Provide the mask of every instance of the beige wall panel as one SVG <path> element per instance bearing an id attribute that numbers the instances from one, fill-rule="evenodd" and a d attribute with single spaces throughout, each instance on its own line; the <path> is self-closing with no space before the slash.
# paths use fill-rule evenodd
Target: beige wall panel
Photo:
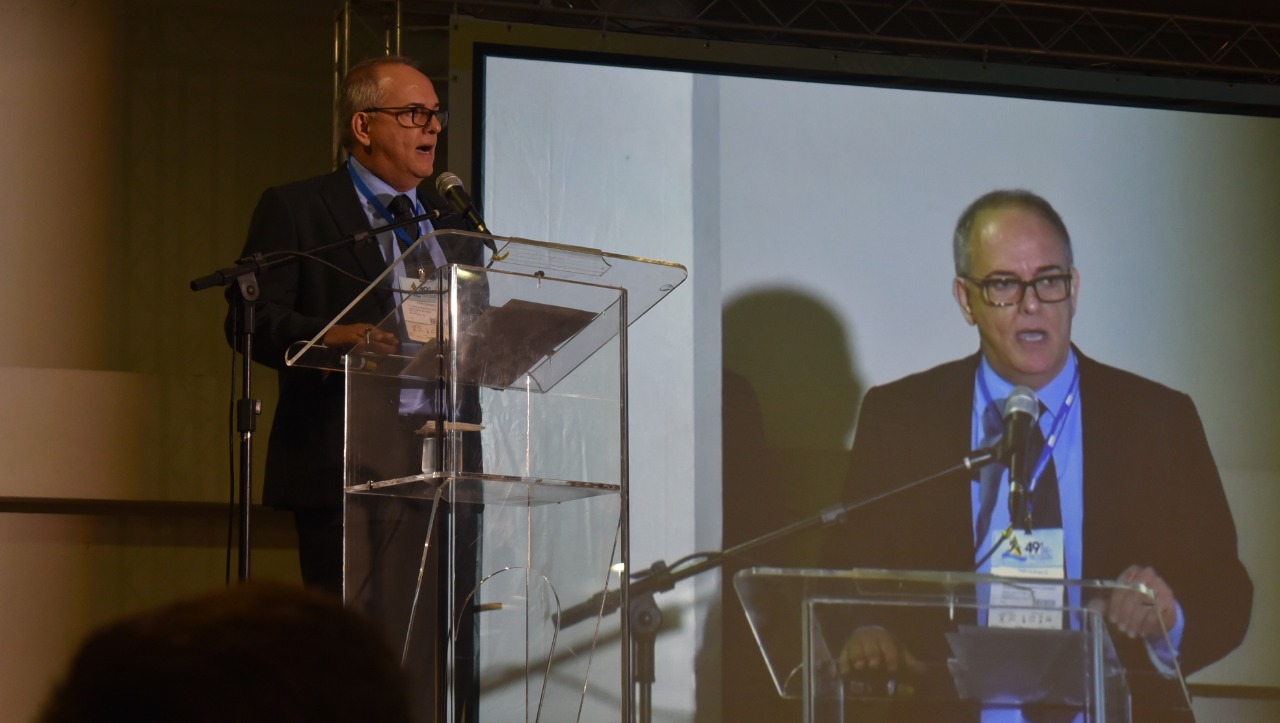
<path id="1" fill-rule="evenodd" d="M 16 2 L 0 8 L 0 86 L 6 90 L 0 113 L 0 209 L 4 232 L 0 242 L 5 260 L 0 275 L 0 327 L 7 342 L 0 346 L 0 365 L 92 369 L 107 363 L 111 331 L 109 293 L 115 254 L 111 241 L 117 221 L 113 173 L 119 161 L 119 117 L 113 110 L 118 88 L 117 37 L 117 2 L 64 3 Z"/>
<path id="2" fill-rule="evenodd" d="M 159 483 L 160 420 L 155 417 L 159 394 L 152 376 L 111 372 L 54 369 L 0 368 L 0 427 L 6 431 L 0 437 L 0 458 L 6 461 L 0 477 L 0 496 L 67 499 L 162 499 L 167 490 Z"/>

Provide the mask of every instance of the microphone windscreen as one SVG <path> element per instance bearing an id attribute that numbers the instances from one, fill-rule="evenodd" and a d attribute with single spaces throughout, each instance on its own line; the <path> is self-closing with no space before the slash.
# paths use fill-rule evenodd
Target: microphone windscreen
<path id="1" fill-rule="evenodd" d="M 442 196 L 447 196 L 450 189 L 457 188 L 462 188 L 463 184 L 460 178 L 455 174 L 446 171 L 440 174 L 435 181 L 435 187 L 438 193 Z"/>
<path id="2" fill-rule="evenodd" d="M 1033 390 L 1025 386 L 1018 386 L 1013 389 L 1006 401 L 1003 412 L 1006 419 L 1013 413 L 1024 413 L 1030 415 L 1031 419 L 1038 419 L 1040 408 L 1038 400 Z"/>

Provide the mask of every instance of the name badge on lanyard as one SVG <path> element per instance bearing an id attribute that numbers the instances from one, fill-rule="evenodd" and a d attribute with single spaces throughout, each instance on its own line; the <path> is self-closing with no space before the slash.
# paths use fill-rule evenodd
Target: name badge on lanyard
<path id="1" fill-rule="evenodd" d="M 1015 582 L 992 584 L 988 622 L 993 627 L 1016 628 L 1061 629 L 1063 624 L 1063 587 L 1056 585 L 1020 585 Z M 1064 531 L 1060 529 L 1038 529 L 1029 534 L 1018 530 L 1003 546 L 992 561 L 991 572 L 995 576 L 1043 581 L 1065 579 Z M 991 541 L 994 545 L 1003 532 L 993 532 Z"/>
<path id="2" fill-rule="evenodd" d="M 401 293 L 401 309 L 408 337 L 415 342 L 425 343 L 435 339 L 439 305 L 439 294 L 418 279 L 403 275 L 398 281 Z"/>

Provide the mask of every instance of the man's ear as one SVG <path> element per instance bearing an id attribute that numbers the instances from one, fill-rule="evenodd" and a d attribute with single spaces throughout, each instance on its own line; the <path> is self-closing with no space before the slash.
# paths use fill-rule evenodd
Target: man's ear
<path id="1" fill-rule="evenodd" d="M 350 120 L 350 127 L 353 137 L 360 146 L 370 146 L 369 125 L 370 115 L 363 112 L 356 112 Z"/>
<path id="2" fill-rule="evenodd" d="M 970 300 L 969 289 L 962 278 L 956 277 L 953 282 L 953 295 L 967 323 L 972 326 L 976 323 L 972 312 Z"/>
<path id="3" fill-rule="evenodd" d="M 1071 266 L 1072 280 L 1072 288 L 1070 300 L 1070 312 L 1073 317 L 1077 307 L 1080 288 L 1080 274 L 1077 268 Z"/>

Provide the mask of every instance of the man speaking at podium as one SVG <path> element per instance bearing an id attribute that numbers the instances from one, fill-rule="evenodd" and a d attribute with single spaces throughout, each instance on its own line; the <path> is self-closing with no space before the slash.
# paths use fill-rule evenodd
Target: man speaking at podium
<path id="1" fill-rule="evenodd" d="M 953 467 L 971 450 L 989 446 L 1001 437 L 1006 400 L 1017 387 L 1030 388 L 1040 407 L 1025 457 L 1027 519 L 1058 545 L 1056 577 L 1139 582 L 1155 592 L 1156 606 L 1144 605 L 1131 592 L 1086 602 L 1103 613 L 1125 669 L 1171 671 L 1175 653 L 1184 676 L 1219 659 L 1239 644 L 1248 628 L 1253 585 L 1237 554 L 1236 530 L 1199 417 L 1190 397 L 1143 378 L 1092 360 L 1071 344 L 1071 327 L 1081 288 L 1066 227 L 1049 202 L 1031 192 L 1001 190 L 979 197 L 961 214 L 954 233 L 954 296 L 964 319 L 978 330 L 980 353 L 869 390 L 862 401 L 844 499 L 858 500 Z M 873 503 L 832 533 L 825 548 L 825 567 L 991 572 L 1005 530 L 1024 531 L 1016 501 L 1011 515 L 1005 467 L 993 464 L 974 474 L 970 485 L 951 478 L 929 483 Z M 912 650 L 910 632 L 869 625 L 857 628 L 843 648 L 840 667 L 853 676 L 869 673 L 906 678 L 946 659 L 945 643 L 933 650 Z M 1042 720 L 1008 710 L 983 712 L 982 720 Z M 1144 700 L 1135 691 L 1134 708 L 1139 717 Z M 1161 629 L 1169 630 L 1170 651 Z"/>
<path id="2" fill-rule="evenodd" d="M 254 360 L 279 370 L 279 399 L 268 444 L 263 503 L 294 513 L 303 583 L 343 596 L 345 381 L 340 373 L 285 365 L 284 358 L 292 343 L 313 339 L 399 257 L 402 249 L 434 228 L 467 229 L 464 219 L 454 215 L 376 234 L 376 242 L 345 246 L 261 273 L 255 328 Z M 430 80 L 407 58 L 386 55 L 351 67 L 339 88 L 338 113 L 347 161 L 331 173 L 266 190 L 255 209 L 242 256 L 285 252 L 308 253 L 351 236 L 446 207 L 445 201 L 417 189 L 433 173 L 437 144 L 448 119 Z M 427 533 L 432 500 L 363 495 L 348 508 L 347 601 L 383 624 L 395 646 L 403 642 Z M 394 310 L 392 282 L 400 286 L 446 263 L 483 266 L 483 247 L 472 240 L 429 239 L 422 254 L 398 264 L 386 288 L 364 298 L 323 336 L 324 345 L 342 352 L 367 338 L 369 350 L 396 352 L 397 335 L 373 326 Z M 383 455 L 371 455 L 357 473 L 364 479 L 385 480 L 421 473 L 421 442 L 413 436 L 433 407 L 426 390 L 401 389 L 391 380 L 382 405 L 364 404 L 362 415 L 373 414 L 393 430 Z M 432 664 L 442 643 L 433 633 L 446 567 L 432 560 L 418 617 L 429 634 L 415 634 L 415 649 L 428 651 L 411 656 L 410 673 L 421 690 L 431 690 Z M 478 529 L 478 512 L 457 513 L 459 528 Z M 474 573 L 459 567 L 459 589 L 470 590 Z M 466 655 L 469 624 L 460 636 L 459 658 Z M 227 317 L 228 339 L 234 338 L 235 309 Z M 478 443 L 467 453 L 478 454 Z"/>
<path id="3" fill-rule="evenodd" d="M 344 383 L 342 375 L 285 365 L 284 357 L 291 344 L 313 338 L 369 285 L 399 254 L 399 245 L 437 228 L 466 228 L 460 217 L 423 222 L 416 228 L 377 234 L 377 244 L 350 245 L 327 253 L 319 260 L 304 257 L 298 263 L 279 266 L 261 275 L 253 352 L 255 360 L 279 371 L 279 399 L 268 444 L 263 503 L 294 512 L 302 577 L 306 584 L 342 594 Z M 340 87 L 338 105 L 342 143 L 349 159 L 332 173 L 265 190 L 254 211 L 242 257 L 259 252 L 310 252 L 321 246 L 432 209 L 445 208 L 445 202 L 417 189 L 433 173 L 436 146 L 448 118 L 429 79 L 405 57 L 387 56 L 364 61 L 349 70 Z M 349 321 L 326 331 L 324 345 L 341 351 L 369 336 L 370 343 L 394 351 L 395 335 L 372 328 L 392 307 L 392 289 L 366 298 L 345 317 Z M 480 248 L 438 248 L 423 264 L 454 262 L 479 265 Z M 236 319 L 232 308 L 226 322 L 229 339 Z M 392 274 L 398 279 L 415 270 L 409 269 Z M 418 460 L 406 453 L 406 463 Z"/>

